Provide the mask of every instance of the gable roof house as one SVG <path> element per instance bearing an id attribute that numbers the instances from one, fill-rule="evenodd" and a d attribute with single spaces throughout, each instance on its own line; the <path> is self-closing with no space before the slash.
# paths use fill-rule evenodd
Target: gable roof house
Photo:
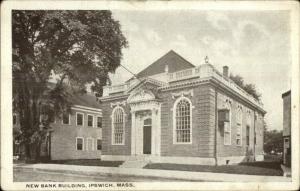
<path id="1" fill-rule="evenodd" d="M 70 114 L 65 113 L 60 118 L 56 118 L 50 125 L 51 129 L 48 133 L 46 139 L 41 147 L 41 156 L 47 160 L 87 159 L 101 159 L 102 141 L 102 111 L 99 103 L 94 95 L 90 93 L 79 95 L 71 97 L 71 101 L 72 105 Z M 13 142 L 14 148 L 14 156 L 23 156 L 25 149 L 18 139 L 17 134 L 20 130 L 18 115 L 14 114 L 13 119 L 13 129 L 15 133 Z"/>
<path id="2" fill-rule="evenodd" d="M 159 59 L 132 78 L 122 84 L 104 87 L 103 95 L 100 99 L 103 113 L 103 139 L 102 160 L 131 160 L 143 158 L 147 161 L 173 163 L 218 165 L 235 163 L 246 161 L 263 160 L 263 119 L 265 112 L 261 103 L 230 80 L 228 74 L 228 67 L 223 67 L 223 73 L 218 72 L 215 67 L 207 62 L 198 66 L 192 64 L 173 51 L 171 51 Z"/>

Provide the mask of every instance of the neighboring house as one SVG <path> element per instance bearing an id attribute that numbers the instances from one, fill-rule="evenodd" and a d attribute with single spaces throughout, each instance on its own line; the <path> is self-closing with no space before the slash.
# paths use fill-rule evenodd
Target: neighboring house
<path id="1" fill-rule="evenodd" d="M 283 164 L 289 167 L 290 167 L 291 163 L 291 91 L 288 91 L 282 94 L 283 104 Z"/>
<path id="2" fill-rule="evenodd" d="M 42 144 L 41 153 L 42 156 L 50 158 L 52 160 L 77 159 L 100 159 L 102 147 L 102 112 L 99 104 L 96 100 L 96 97 L 90 94 L 85 94 L 79 96 L 73 97 L 71 101 L 73 105 L 70 114 L 63 114 L 62 118 L 57 118 L 50 124 L 51 128 L 47 137 L 46 141 Z M 17 115 L 13 115 L 14 133 L 14 156 L 20 156 L 24 155 L 24 149 L 17 137 L 20 131 L 20 128 Z"/>
<path id="3" fill-rule="evenodd" d="M 227 65 L 223 69 L 223 75 L 207 62 L 197 67 L 190 63 L 172 50 L 138 74 L 137 78 L 133 78 L 122 84 L 104 87 L 104 93 L 100 99 L 103 113 L 103 139 L 102 160 L 128 160 L 144 158 L 153 162 L 181 163 L 186 164 L 204 164 L 215 165 L 236 163 L 244 161 L 263 160 L 263 119 L 265 112 L 262 104 L 230 80 Z"/>

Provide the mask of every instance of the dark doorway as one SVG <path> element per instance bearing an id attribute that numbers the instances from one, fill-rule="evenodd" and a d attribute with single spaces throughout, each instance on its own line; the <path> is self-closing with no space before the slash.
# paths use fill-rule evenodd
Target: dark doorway
<path id="1" fill-rule="evenodd" d="M 145 121 L 144 119 L 143 134 L 143 154 L 151 154 L 151 119 L 146 119 Z"/>

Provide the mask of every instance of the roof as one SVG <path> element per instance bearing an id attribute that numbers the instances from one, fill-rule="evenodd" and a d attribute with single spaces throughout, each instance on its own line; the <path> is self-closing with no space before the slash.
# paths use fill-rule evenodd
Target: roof
<path id="1" fill-rule="evenodd" d="M 77 95 L 70 98 L 70 102 L 71 101 L 73 105 L 79 105 L 87 107 L 91 107 L 93 108 L 100 109 L 100 105 L 98 101 L 97 100 L 96 96 L 90 93 L 86 93 L 86 94 Z"/>
<path id="2" fill-rule="evenodd" d="M 172 50 L 170 50 L 170 51 L 160 58 L 153 63 L 137 74 L 137 77 L 141 78 L 144 77 L 153 75 L 166 72 L 165 71 L 166 64 L 167 66 L 168 64 L 168 69 L 169 73 L 170 73 L 186 69 L 196 67 L 174 51 Z"/>
<path id="3" fill-rule="evenodd" d="M 70 100 L 73 105 L 79 105 L 87 107 L 91 107 L 93 108 L 100 109 L 100 105 L 95 95 L 91 93 L 88 92 L 84 94 L 77 94 L 70 97 Z M 51 89 L 55 87 L 56 84 L 52 82 L 48 82 L 48 85 Z"/>
<path id="4" fill-rule="evenodd" d="M 288 91 L 282 94 L 282 98 L 287 96 L 291 94 L 291 90 Z"/>

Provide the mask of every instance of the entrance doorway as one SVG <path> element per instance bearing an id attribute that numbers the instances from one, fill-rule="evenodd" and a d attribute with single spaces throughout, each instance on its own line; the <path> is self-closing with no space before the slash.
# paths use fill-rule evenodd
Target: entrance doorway
<path id="1" fill-rule="evenodd" d="M 143 133 L 143 154 L 151 154 L 151 136 L 152 122 L 151 118 L 149 118 L 144 120 Z"/>

